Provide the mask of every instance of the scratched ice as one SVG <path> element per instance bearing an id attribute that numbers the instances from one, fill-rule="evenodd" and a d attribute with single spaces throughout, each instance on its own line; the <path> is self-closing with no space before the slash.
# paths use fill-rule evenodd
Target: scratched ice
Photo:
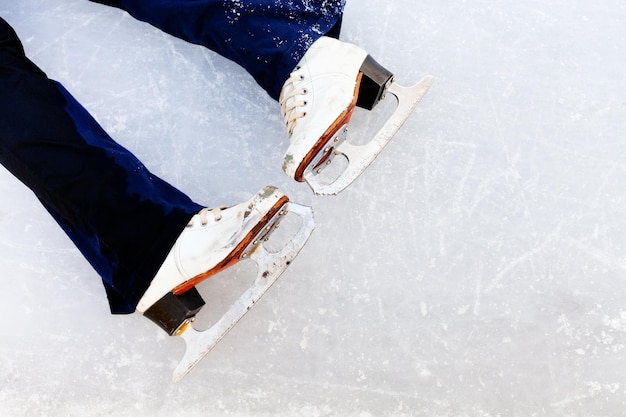
<path id="1" fill-rule="evenodd" d="M 308 246 L 269 293 L 188 377 L 175 386 L 169 380 L 184 347 L 139 316 L 110 317 L 99 280 L 27 189 L 0 168 L 0 416 L 480 416 L 622 416 L 626 407 L 626 160 L 626 6 L 622 1 L 460 1 L 363 0 L 348 2 L 342 36 L 365 47 L 380 62 L 394 71 L 401 84 L 410 84 L 429 72 L 437 78 L 418 110 L 370 169 L 345 192 L 334 198 L 314 198 L 305 185 L 293 183 L 279 169 L 286 142 L 278 107 L 241 69 L 205 50 L 175 39 L 110 8 L 82 0 L 0 1 L 0 13 L 18 32 L 30 57 L 76 96 L 117 140 L 137 154 L 149 168 L 208 206 L 236 203 L 268 183 L 284 188 L 294 200 L 315 207 L 317 228 Z M 226 284 L 208 283 L 203 289 L 210 306 L 226 305 L 232 291 Z"/>

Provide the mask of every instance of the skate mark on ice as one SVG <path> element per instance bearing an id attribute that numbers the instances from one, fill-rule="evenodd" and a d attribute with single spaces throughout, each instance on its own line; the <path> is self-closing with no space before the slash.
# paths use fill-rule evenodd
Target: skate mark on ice
<path id="1" fill-rule="evenodd" d="M 543 252 L 550 244 L 559 239 L 563 225 L 565 224 L 565 220 L 562 220 L 545 238 L 545 239 L 536 246 L 509 262 L 508 265 L 501 269 L 490 283 L 485 289 L 484 293 L 489 293 L 499 286 L 502 281 L 506 279 L 510 272 L 517 268 L 519 266 L 532 259 L 537 255 Z"/>
<path id="2" fill-rule="evenodd" d="M 603 264 L 610 268 L 618 269 L 622 271 L 626 272 L 626 259 L 615 256 L 608 254 L 604 251 L 593 246 L 589 245 L 578 239 L 569 238 L 567 241 L 570 245 L 578 249 L 593 259 Z"/>

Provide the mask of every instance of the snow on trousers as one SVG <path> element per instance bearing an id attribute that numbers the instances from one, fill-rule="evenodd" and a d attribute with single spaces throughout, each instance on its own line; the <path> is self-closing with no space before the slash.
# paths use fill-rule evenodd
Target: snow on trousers
<path id="1" fill-rule="evenodd" d="M 202 208 L 183 193 L 151 173 L 133 154 L 115 142 L 61 84 L 49 78 L 25 56 L 22 44 L 9 24 L 0 17 L 0 163 L 34 192 L 37 197 L 101 277 L 112 313 L 129 313 L 133 311 L 178 236 L 191 217 Z M 99 1 L 125 9 L 134 16 L 182 39 L 208 47 L 245 68 L 272 97 L 277 97 L 284 81 L 312 42 L 324 34 L 338 35 L 343 2 L 313 1 L 279 1 L 133 0 Z M 275 13 L 255 13 L 269 5 Z M 243 30 L 243 24 L 250 24 L 249 30 Z"/>
<path id="2" fill-rule="evenodd" d="M 147 22 L 165 32 L 192 43 L 203 45 L 242 66 L 272 98 L 277 99 L 284 82 L 311 44 L 322 35 L 338 37 L 345 0 L 90 0 L 100 3 L 121 8 L 139 20 Z"/>

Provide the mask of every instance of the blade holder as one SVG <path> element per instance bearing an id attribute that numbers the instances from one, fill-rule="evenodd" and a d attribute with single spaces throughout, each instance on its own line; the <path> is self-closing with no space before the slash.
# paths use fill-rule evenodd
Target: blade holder
<path id="1" fill-rule="evenodd" d="M 305 172 L 305 179 L 307 175 L 317 175 L 322 173 L 324 169 L 331 164 L 334 158 L 338 154 L 335 150 L 335 148 L 339 147 L 342 143 L 346 141 L 348 132 L 348 126 L 344 125 L 336 133 L 309 166 Z"/>

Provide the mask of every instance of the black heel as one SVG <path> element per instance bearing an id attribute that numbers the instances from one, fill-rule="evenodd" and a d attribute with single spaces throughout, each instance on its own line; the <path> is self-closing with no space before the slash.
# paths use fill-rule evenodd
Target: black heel
<path id="1" fill-rule="evenodd" d="M 368 54 L 360 69 L 362 76 L 356 105 L 367 110 L 372 110 L 382 97 L 386 89 L 393 78 L 393 74 L 387 70 L 377 62 Z"/>
<path id="2" fill-rule="evenodd" d="M 175 334 L 180 327 L 187 321 L 191 319 L 198 313 L 205 303 L 198 291 L 195 287 L 180 295 L 176 295 L 171 292 L 167 294 L 145 311 L 144 316 L 151 320 L 164 330 L 171 336 Z"/>

